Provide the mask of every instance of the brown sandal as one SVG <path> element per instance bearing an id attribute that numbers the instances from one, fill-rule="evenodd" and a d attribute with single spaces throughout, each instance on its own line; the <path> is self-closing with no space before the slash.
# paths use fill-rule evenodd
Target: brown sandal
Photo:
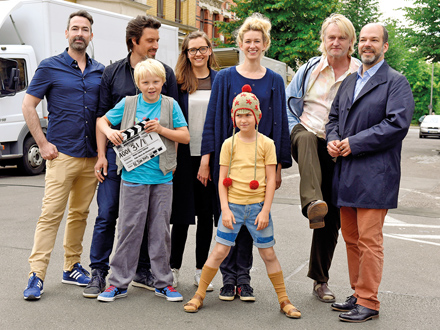
<path id="1" fill-rule="evenodd" d="M 194 313 L 198 312 L 198 310 L 202 308 L 203 304 L 203 299 L 200 295 L 196 294 L 188 303 L 184 304 L 184 311 L 190 313 Z"/>
<path id="2" fill-rule="evenodd" d="M 301 312 L 295 307 L 293 305 L 289 300 L 284 300 L 280 305 L 280 312 L 284 313 L 287 317 L 292 318 L 298 319 L 301 318 Z M 289 305 L 293 308 L 291 308 L 286 311 L 285 312 L 284 308 Z"/>
<path id="3" fill-rule="evenodd" d="M 335 296 L 333 292 L 328 288 L 328 284 L 326 283 L 317 283 L 315 280 L 313 286 L 314 287 L 313 292 L 313 296 L 314 294 L 317 298 L 319 300 L 326 303 L 331 303 L 335 302 Z"/>

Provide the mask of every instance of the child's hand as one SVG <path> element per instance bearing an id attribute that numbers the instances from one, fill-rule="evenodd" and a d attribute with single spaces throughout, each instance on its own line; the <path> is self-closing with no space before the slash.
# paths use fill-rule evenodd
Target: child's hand
<path id="1" fill-rule="evenodd" d="M 257 230 L 261 230 L 266 228 L 267 226 L 268 228 L 269 220 L 269 212 L 262 210 L 258 215 L 254 223 L 254 225 L 257 225 L 258 223 Z"/>
<path id="2" fill-rule="evenodd" d="M 226 210 L 222 210 L 222 224 L 227 228 L 233 230 L 233 226 L 232 223 L 236 224 L 235 218 L 233 214 L 230 210 L 229 208 Z"/>
<path id="3" fill-rule="evenodd" d="M 123 133 L 122 129 L 121 131 L 113 129 L 110 129 L 106 135 L 109 140 L 116 146 L 121 144 L 123 140 L 122 131 Z"/>
<path id="4" fill-rule="evenodd" d="M 145 127 L 145 131 L 148 133 L 155 132 L 159 134 L 161 134 L 161 131 L 163 127 L 160 125 L 158 120 L 156 119 L 154 120 L 150 120 L 146 123 Z"/>

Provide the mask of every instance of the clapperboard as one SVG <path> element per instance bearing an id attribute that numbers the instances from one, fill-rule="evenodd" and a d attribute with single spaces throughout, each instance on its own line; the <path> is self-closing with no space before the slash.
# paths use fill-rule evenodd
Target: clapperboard
<path id="1" fill-rule="evenodd" d="M 157 132 L 146 133 L 144 129 L 147 121 L 143 121 L 126 130 L 122 133 L 123 141 L 120 145 L 112 147 L 113 148 L 127 171 L 130 171 L 153 158 L 166 151 L 166 148 Z"/>

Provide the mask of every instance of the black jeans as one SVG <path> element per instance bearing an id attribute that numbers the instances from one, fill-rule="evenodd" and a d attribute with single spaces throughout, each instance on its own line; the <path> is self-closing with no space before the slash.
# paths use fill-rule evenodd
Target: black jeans
<path id="1" fill-rule="evenodd" d="M 250 284 L 250 269 L 252 268 L 253 258 L 252 252 L 253 250 L 253 239 L 246 226 L 242 226 L 235 241 L 235 246 L 231 248 L 229 254 L 219 267 L 223 277 L 223 285 L 228 284 L 236 285 L 236 286 L 244 284 Z"/>
<path id="2" fill-rule="evenodd" d="M 196 234 L 196 247 L 195 251 L 196 257 L 196 269 L 202 269 L 208 257 L 210 247 L 212 238 L 213 226 L 213 221 L 212 216 L 204 219 L 200 216 L 198 216 Z M 170 267 L 173 268 L 180 269 L 182 262 L 189 226 L 189 224 L 174 224 L 171 233 L 171 246 Z"/>

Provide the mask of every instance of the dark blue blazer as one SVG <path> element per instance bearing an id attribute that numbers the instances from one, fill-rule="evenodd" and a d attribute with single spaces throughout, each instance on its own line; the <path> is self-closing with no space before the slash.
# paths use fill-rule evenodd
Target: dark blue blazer
<path id="1" fill-rule="evenodd" d="M 401 173 L 401 155 L 402 141 L 407 134 L 414 110 L 414 101 L 410 86 L 405 76 L 391 68 L 385 61 L 373 77 L 372 76 L 353 102 L 353 96 L 358 74 L 351 74 L 343 81 L 333 102 L 326 127 L 327 141 L 348 139 L 352 154 L 346 157 L 337 157 L 333 183 L 334 193 L 333 197 L 335 205 L 342 206 L 363 208 L 388 209 L 397 207 L 398 195 Z"/>

